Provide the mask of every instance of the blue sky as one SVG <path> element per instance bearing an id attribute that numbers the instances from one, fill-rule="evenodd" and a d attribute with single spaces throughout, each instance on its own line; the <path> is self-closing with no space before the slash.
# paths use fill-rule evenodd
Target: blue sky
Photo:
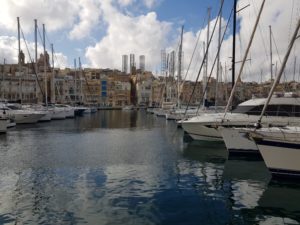
<path id="1" fill-rule="evenodd" d="M 137 6 L 133 6 L 131 5 L 127 7 L 118 6 L 121 11 L 125 13 L 132 13 L 133 16 L 137 16 L 146 14 L 150 12 L 156 12 L 158 21 L 166 21 L 172 23 L 172 30 L 170 36 L 177 35 L 181 25 L 183 24 L 185 31 L 197 32 L 203 25 L 207 18 L 207 8 L 212 7 L 212 18 L 214 18 L 218 12 L 220 3 L 220 0 L 191 0 L 187 2 L 182 0 L 177 1 L 171 0 L 161 0 L 156 3 L 150 9 L 146 7 L 141 3 Z M 72 57 L 74 55 L 80 55 L 84 64 L 88 64 L 87 60 L 84 56 L 84 50 L 88 44 L 92 45 L 103 38 L 106 34 L 107 24 L 101 24 L 92 29 L 91 35 L 81 40 L 68 41 L 68 37 L 67 33 L 56 32 L 49 35 L 52 40 L 56 40 L 55 45 L 57 50 L 63 51 L 70 59 L 69 64 L 73 64 Z M 224 7 L 223 14 L 225 18 L 228 18 L 234 0 L 224 1 Z M 63 36 L 63 38 L 59 40 L 58 36 Z"/>

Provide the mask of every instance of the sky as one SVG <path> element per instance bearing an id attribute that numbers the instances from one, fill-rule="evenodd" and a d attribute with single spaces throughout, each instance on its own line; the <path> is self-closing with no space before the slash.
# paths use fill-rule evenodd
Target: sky
<path id="1" fill-rule="evenodd" d="M 30 61 L 30 57 L 34 59 L 34 19 L 38 20 L 39 35 L 38 40 L 38 54 L 42 53 L 42 24 L 45 24 L 46 32 L 46 47 L 50 53 L 50 44 L 53 43 L 55 54 L 54 60 L 56 68 L 74 67 L 74 60 L 80 57 L 83 67 L 121 69 L 122 63 L 122 55 L 134 53 L 137 61 L 139 55 L 146 55 L 146 69 L 157 75 L 161 75 L 161 49 L 166 49 L 167 54 L 173 50 L 178 51 L 181 26 L 184 25 L 183 46 L 183 77 L 189 80 L 195 80 L 197 76 L 203 57 L 204 42 L 206 41 L 208 20 L 207 9 L 211 7 L 210 26 L 210 36 L 215 25 L 216 27 L 209 50 L 208 71 L 210 71 L 218 49 L 218 13 L 221 0 L 76 0 L 0 0 L 0 63 L 16 63 L 18 50 L 17 33 L 17 17 L 20 17 L 22 33 L 21 47 L 26 56 L 26 61 Z M 271 78 L 270 44 L 269 25 L 272 29 L 273 75 L 279 69 L 290 39 L 300 16 L 300 0 L 266 0 L 259 23 L 242 76 L 242 80 L 249 81 L 265 81 Z M 262 0 L 238 0 L 238 10 L 247 7 L 237 13 L 238 21 L 236 53 L 236 61 L 242 61 Z M 221 23 L 221 33 L 225 33 L 221 49 L 220 59 L 222 75 L 219 79 L 230 81 L 231 77 L 232 33 L 232 20 L 230 20 L 227 31 L 225 29 L 233 4 L 233 0 L 224 0 Z M 285 79 L 299 79 L 300 69 L 300 57 L 296 58 L 299 54 L 300 37 L 295 44 L 285 71 Z M 238 73 L 240 63 L 236 63 L 236 73 Z M 215 68 L 211 76 L 216 76 Z M 28 52 L 25 43 L 28 47 Z"/>

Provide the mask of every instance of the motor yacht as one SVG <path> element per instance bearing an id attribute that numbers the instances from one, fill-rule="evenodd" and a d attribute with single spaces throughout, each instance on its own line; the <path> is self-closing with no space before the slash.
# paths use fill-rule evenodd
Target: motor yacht
<path id="1" fill-rule="evenodd" d="M 226 114 L 222 113 L 205 113 L 180 122 L 183 128 L 193 139 L 199 140 L 218 141 L 224 141 L 218 128 L 221 126 L 227 128 L 245 128 L 254 127 L 258 119 L 267 98 L 254 98 L 239 104 L 236 109 L 231 112 Z M 269 126 L 282 126 L 300 124 L 300 98 L 288 95 L 284 96 L 274 95 L 271 99 L 262 122 L 262 126 L 268 127 Z"/>

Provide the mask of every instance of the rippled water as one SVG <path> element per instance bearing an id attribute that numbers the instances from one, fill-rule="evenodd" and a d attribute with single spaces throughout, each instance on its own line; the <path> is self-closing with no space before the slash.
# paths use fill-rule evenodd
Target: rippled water
<path id="1" fill-rule="evenodd" d="M 143 112 L 104 111 L 79 118 L 33 125 L 19 126 L 0 136 L 0 224 L 146 224 L 296 224 L 300 223 L 300 185 L 296 183 L 285 183 L 272 181 L 263 161 L 248 161 L 241 159 L 227 159 L 227 153 L 223 144 L 187 141 L 181 129 L 177 129 L 175 123 Z"/>

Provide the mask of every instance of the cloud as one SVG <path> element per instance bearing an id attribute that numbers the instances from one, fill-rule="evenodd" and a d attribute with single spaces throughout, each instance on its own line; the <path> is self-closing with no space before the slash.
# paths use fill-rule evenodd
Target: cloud
<path id="1" fill-rule="evenodd" d="M 34 23 L 34 19 L 38 19 L 38 22 L 46 24 L 47 31 L 51 32 L 52 31 L 59 30 L 65 28 L 71 27 L 76 19 L 77 12 L 79 8 L 78 3 L 71 0 L 47 0 L 43 1 L 39 0 L 1 0 L 0 15 L 0 28 L 5 29 L 9 31 L 17 31 L 17 26 L 16 17 L 20 17 L 21 26 L 25 33 L 33 31 Z"/>
<path id="2" fill-rule="evenodd" d="M 118 3 L 122 6 L 127 6 L 132 4 L 135 0 L 118 0 Z"/>
<path id="3" fill-rule="evenodd" d="M 1 64 L 5 58 L 6 64 L 14 64 L 18 63 L 18 41 L 16 37 L 10 36 L 0 36 L 0 58 Z M 24 52 L 25 56 L 25 62 L 28 62 L 35 61 L 35 44 L 32 42 L 27 42 L 27 48 L 23 41 L 21 41 L 21 50 Z M 67 58 L 64 54 L 59 52 L 55 54 L 54 62 L 55 66 L 62 68 L 66 67 L 68 66 L 67 62 Z M 38 58 L 41 53 L 43 53 L 43 48 L 39 43 L 38 45 Z M 50 53 L 50 50 L 48 50 L 48 53 Z M 27 49 L 28 46 L 28 51 Z"/>
<path id="4" fill-rule="evenodd" d="M 144 4 L 149 8 L 151 8 L 155 5 L 156 1 L 154 0 L 144 0 Z"/>
<path id="5" fill-rule="evenodd" d="M 121 6 L 125 7 L 123 6 L 128 6 L 130 5 L 139 3 L 141 1 L 135 0 L 118 0 L 118 2 Z M 159 1 L 160 0 L 143 0 L 142 3 L 144 5 L 148 8 L 150 9 L 151 8 L 155 6 Z"/>
<path id="6" fill-rule="evenodd" d="M 256 32 L 242 75 L 242 80 L 247 81 L 265 81 L 270 79 L 270 60 L 269 25 L 271 25 L 274 38 L 272 41 L 273 49 L 273 77 L 275 77 L 275 66 L 277 63 L 277 73 L 280 66 L 286 51 L 297 21 L 300 17 L 300 2 L 286 1 L 283 5 L 281 0 L 273 0 L 271 1 L 266 1 L 260 21 L 259 26 Z M 250 6 L 238 14 L 239 28 L 236 38 L 236 62 L 241 61 L 243 57 L 250 38 L 251 34 L 262 0 L 239 0 L 239 8 L 250 3 Z M 206 39 L 207 26 L 195 32 L 185 32 L 184 37 L 183 48 L 185 61 L 184 68 L 186 70 L 190 61 L 191 57 L 199 32 L 201 32 L 200 43 L 197 50 L 197 54 L 188 75 L 188 79 L 195 80 L 203 57 L 203 43 Z M 222 45 L 221 52 L 221 62 L 227 80 L 231 82 L 231 71 L 232 41 L 231 28 Z M 299 48 L 300 40 L 298 39 L 295 44 L 287 65 L 285 71 L 286 79 L 292 79 L 294 68 L 294 59 L 300 52 Z M 218 30 L 216 30 L 211 45 L 209 53 L 209 72 L 217 52 L 218 40 Z M 236 63 L 236 77 L 238 74 L 241 63 Z M 210 31 L 212 31 L 216 18 L 210 22 Z M 299 63 L 297 63 L 296 76 L 300 73 Z M 226 22 L 223 17 L 223 30 Z M 213 77 L 217 76 L 214 70 Z M 175 44 L 172 48 L 176 49 Z"/>
<path id="7" fill-rule="evenodd" d="M 87 47 L 85 56 L 93 67 L 112 68 L 116 68 L 121 69 L 121 56 L 124 54 L 128 54 L 132 53 L 136 54 L 136 59 L 138 55 L 146 55 L 146 68 L 151 70 L 159 64 L 160 60 L 160 51 L 167 43 L 168 36 L 171 29 L 171 23 L 158 21 L 157 16 L 155 12 L 151 12 L 144 15 L 137 16 L 137 17 L 125 15 L 119 11 L 108 1 L 102 1 L 101 6 L 104 21 L 107 23 L 107 34 L 94 46 Z"/>
<path id="8" fill-rule="evenodd" d="M 70 32 L 69 35 L 70 39 L 81 39 L 88 36 L 93 27 L 97 25 L 99 22 L 100 12 L 99 5 L 99 1 L 94 0 L 88 1 L 84 0 L 80 0 L 79 2 L 80 8 L 79 16 L 80 20 L 78 24 L 76 24 Z"/>
<path id="9" fill-rule="evenodd" d="M 66 0 L 1 0 L 0 15 L 0 28 L 8 31 L 17 33 L 17 22 L 16 18 L 20 16 L 20 22 L 22 30 L 26 33 L 33 33 L 34 27 L 34 19 L 38 19 L 38 26 L 42 29 L 42 24 L 45 24 L 47 33 L 48 32 L 58 31 L 64 29 L 69 30 L 69 39 L 81 39 L 89 36 L 90 33 L 94 26 L 98 25 L 100 13 L 98 0 L 79 0 L 81 1 Z"/>

